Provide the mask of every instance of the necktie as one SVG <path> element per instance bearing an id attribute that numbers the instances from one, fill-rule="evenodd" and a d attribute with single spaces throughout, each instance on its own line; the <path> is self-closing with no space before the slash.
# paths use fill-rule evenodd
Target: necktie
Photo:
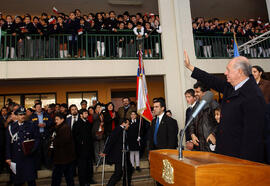
<path id="1" fill-rule="evenodd" d="M 159 117 L 157 117 L 156 122 L 156 124 L 154 134 L 154 144 L 157 145 L 157 134 L 159 126 Z"/>
<path id="2" fill-rule="evenodd" d="M 73 122 L 71 124 L 71 129 L 72 129 L 74 124 L 76 121 L 76 116 L 73 116 Z"/>

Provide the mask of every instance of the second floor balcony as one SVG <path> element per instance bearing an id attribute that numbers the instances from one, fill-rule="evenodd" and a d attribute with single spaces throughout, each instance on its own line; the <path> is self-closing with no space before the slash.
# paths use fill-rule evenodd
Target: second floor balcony
<path id="1" fill-rule="evenodd" d="M 214 36 L 209 35 L 209 36 L 204 35 L 194 34 L 194 39 L 195 53 L 197 58 L 200 59 L 215 59 L 232 58 L 233 56 L 234 37 L 233 34 L 229 34 L 223 35 L 225 34 L 221 33 Z M 244 50 L 240 53 L 240 55 L 253 59 L 258 59 L 270 58 L 270 39 L 266 39 L 266 40 L 250 48 L 244 46 Z M 248 37 L 236 37 L 237 42 L 239 46 L 249 41 L 251 39 Z"/>
<path id="2" fill-rule="evenodd" d="M 0 60 L 5 61 L 15 61 L 54 60 L 90 60 L 133 59 L 137 59 L 137 52 L 140 47 L 143 51 L 145 59 L 162 59 L 161 40 L 160 34 L 155 34 L 139 39 L 133 34 L 127 31 L 119 33 L 111 34 L 105 32 L 97 34 L 93 33 L 89 33 L 78 35 L 61 34 L 47 35 L 47 36 L 35 34 L 19 36 L 15 36 L 10 34 L 2 34 L 1 41 Z"/>

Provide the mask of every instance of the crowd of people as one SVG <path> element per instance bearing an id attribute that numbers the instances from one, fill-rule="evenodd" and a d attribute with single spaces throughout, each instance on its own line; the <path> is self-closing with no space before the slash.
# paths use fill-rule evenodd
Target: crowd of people
<path id="1" fill-rule="evenodd" d="M 206 20 L 202 17 L 193 19 L 192 23 L 193 33 L 195 37 L 195 45 L 196 53 L 197 57 L 204 57 L 208 58 L 215 57 L 232 57 L 234 34 L 236 37 L 236 39 L 239 46 L 244 43 L 260 35 L 269 31 L 270 27 L 269 22 L 265 22 L 259 18 L 240 21 L 241 20 L 236 19 L 232 21 L 223 21 L 216 18 L 208 20 Z M 247 48 L 244 50 L 242 55 L 253 58 L 270 57 L 270 44 L 268 39 L 260 44 L 250 48 Z"/>
<path id="2" fill-rule="evenodd" d="M 126 144 L 129 148 L 128 161 L 131 165 L 130 169 L 132 172 L 137 171 L 141 171 L 140 166 L 140 159 L 145 153 L 148 137 L 148 133 L 150 125 L 146 120 L 140 120 L 137 114 L 135 103 L 130 101 L 128 97 L 122 98 L 123 106 L 116 111 L 112 102 L 104 104 L 95 101 L 93 106 L 86 107 L 88 104 L 86 100 L 82 100 L 80 111 L 74 103 L 68 107 L 67 104 L 52 104 L 43 107 L 41 100 L 36 100 L 33 107 L 26 109 L 10 100 L 7 106 L 1 109 L 0 124 L 1 131 L 0 138 L 1 172 L 6 169 L 11 169 L 12 163 L 16 162 L 17 172 L 12 174 L 11 179 L 13 183 L 20 184 L 27 181 L 29 185 L 35 185 L 34 181 L 37 175 L 36 171 L 42 169 L 52 169 L 52 185 L 60 185 L 62 174 L 65 176 L 67 185 L 74 185 L 73 175 L 77 166 L 78 172 L 78 176 L 80 185 L 84 185 L 95 183 L 93 179 L 93 164 L 100 162 L 100 153 L 103 153 L 105 147 L 110 148 L 109 154 L 114 154 L 115 148 L 111 141 L 112 132 L 117 129 L 120 125 L 128 123 L 129 127 L 127 134 Z M 35 139 L 35 143 L 29 152 L 25 152 L 24 142 Z M 115 163 L 114 157 L 108 156 L 106 163 Z M 122 142 L 118 147 L 122 147 Z M 116 157 L 117 162 L 120 157 Z"/>
<path id="3" fill-rule="evenodd" d="M 66 58 L 71 57 L 75 58 L 98 57 L 136 57 L 137 50 L 140 48 L 144 51 L 146 57 L 160 56 L 160 40 L 158 36 L 162 32 L 159 20 L 159 16 L 152 13 L 143 15 L 140 12 L 135 15 L 130 15 L 128 11 L 118 15 L 113 11 L 107 12 L 89 13 L 88 15 L 82 14 L 80 10 L 76 9 L 67 15 L 64 13 L 58 13 L 49 17 L 47 13 L 42 13 L 40 17 L 27 14 L 23 16 L 0 15 L 0 27 L 2 31 L 1 48 L 1 57 L 8 59 L 23 59 Z M 7 33 L 6 37 L 3 33 Z"/>
<path id="4" fill-rule="evenodd" d="M 164 98 L 153 98 L 152 114 L 154 118 L 151 124 L 147 121 L 138 117 L 136 110 L 136 103 L 130 101 L 129 97 L 123 97 L 122 106 L 116 111 L 111 101 L 105 105 L 96 101 L 89 107 L 87 101 L 82 100 L 80 111 L 74 103 L 68 108 L 67 104 L 51 104 L 43 108 L 40 100 L 35 101 L 33 108 L 25 108 L 9 100 L 7 106 L 1 109 L 0 124 L 0 138 L 1 172 L 5 169 L 10 170 L 11 180 L 16 186 L 28 181 L 28 185 L 34 185 L 38 170 L 43 168 L 52 169 L 52 185 L 61 185 L 61 175 L 65 175 L 67 185 L 74 185 L 74 174 L 78 175 L 80 185 L 88 185 L 96 182 L 93 178 L 93 163 L 100 163 L 101 158 L 106 157 L 106 163 L 115 164 L 115 170 L 107 185 L 115 185 L 123 177 L 126 181 L 124 185 L 130 185 L 133 171 L 140 171 L 140 160 L 143 155 L 147 154 L 148 150 L 163 149 L 176 149 L 178 145 L 178 126 L 177 121 L 173 119 L 171 110 L 167 110 Z M 255 161 L 266 162 L 257 158 L 252 150 L 246 153 L 239 152 L 232 146 L 227 146 L 223 152 L 221 147 L 216 145 L 220 130 L 224 130 L 224 118 L 222 114 L 223 104 L 230 103 L 224 95 L 219 104 L 215 101 L 207 83 L 198 80 L 192 89 L 188 89 L 185 93 L 186 100 L 189 106 L 186 111 L 186 122 L 202 100 L 208 99 L 208 103 L 196 117 L 186 132 L 186 149 L 198 151 L 216 152 Z M 254 80 L 254 86 L 259 87 L 265 102 L 270 104 L 270 84 L 260 66 L 253 66 L 250 72 L 252 74 L 248 79 Z M 122 158 L 125 151 L 126 168 L 122 167 Z M 240 137 L 241 145 L 245 146 L 246 142 L 241 141 Z M 195 73 L 199 70 L 194 67 Z M 234 96 L 239 96 L 236 92 Z"/>

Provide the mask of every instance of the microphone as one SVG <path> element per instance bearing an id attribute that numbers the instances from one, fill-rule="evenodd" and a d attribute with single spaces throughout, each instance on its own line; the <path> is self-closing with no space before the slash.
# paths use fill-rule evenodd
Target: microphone
<path id="1" fill-rule="evenodd" d="M 192 114 L 184 128 L 181 133 L 180 139 L 179 150 L 179 160 L 183 160 L 182 144 L 184 136 L 186 130 L 192 122 L 193 120 L 205 106 L 206 104 L 211 102 L 213 99 L 213 93 L 210 91 L 206 91 L 204 96 L 203 96 L 201 101 L 200 102 L 198 106 Z"/>

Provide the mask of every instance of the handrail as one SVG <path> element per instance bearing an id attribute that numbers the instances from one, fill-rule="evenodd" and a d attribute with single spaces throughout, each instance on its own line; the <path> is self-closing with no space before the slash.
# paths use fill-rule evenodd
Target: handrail
<path id="1" fill-rule="evenodd" d="M 144 58 L 151 59 L 162 59 L 162 51 L 160 34 L 152 34 L 147 38 L 141 39 L 137 39 L 135 35 L 129 30 L 120 31 L 122 33 L 105 30 L 96 33 L 92 29 L 91 32 L 80 35 L 64 34 L 52 34 L 48 35 L 32 34 L 25 34 L 14 36 L 11 34 L 4 34 L 2 37 L 2 44 L 0 47 L 0 60 L 13 60 L 11 61 L 20 60 L 59 60 L 63 59 L 67 60 L 72 59 L 72 60 L 77 59 L 83 60 L 92 59 L 137 59 L 138 44 L 142 44 L 144 51 Z"/>

